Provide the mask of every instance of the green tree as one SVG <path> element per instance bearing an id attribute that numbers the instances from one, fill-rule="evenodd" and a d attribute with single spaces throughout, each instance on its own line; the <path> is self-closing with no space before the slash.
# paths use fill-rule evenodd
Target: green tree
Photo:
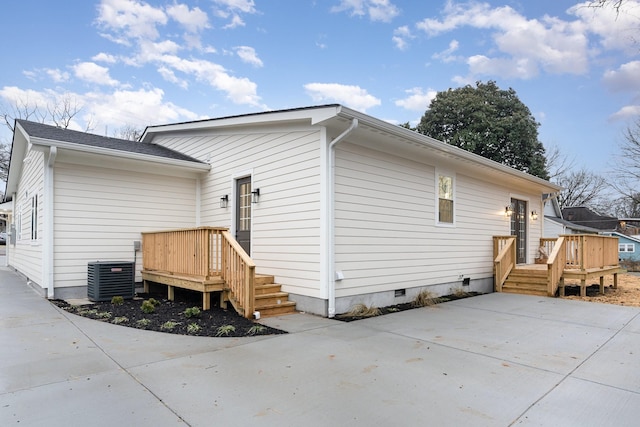
<path id="1" fill-rule="evenodd" d="M 549 176 L 546 166 L 545 148 L 538 140 L 538 123 L 533 116 L 527 106 L 522 103 L 513 89 L 501 90 L 493 80 L 486 83 L 477 82 L 475 87 L 468 85 L 460 88 L 439 92 L 432 101 L 417 127 L 418 132 L 541 178 L 548 180 Z"/>

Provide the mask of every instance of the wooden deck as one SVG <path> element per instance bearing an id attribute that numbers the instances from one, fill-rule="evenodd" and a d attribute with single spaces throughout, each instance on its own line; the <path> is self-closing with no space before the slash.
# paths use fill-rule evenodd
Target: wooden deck
<path id="1" fill-rule="evenodd" d="M 580 294 L 585 297 L 587 281 L 597 277 L 600 282 L 600 292 L 604 294 L 604 276 L 613 275 L 614 287 L 617 287 L 617 275 L 626 271 L 618 265 L 618 251 L 617 238 L 608 236 L 586 235 L 565 235 L 555 239 L 541 239 L 540 244 L 549 254 L 548 259 L 540 260 L 535 264 L 520 265 L 515 263 L 515 238 L 511 236 L 494 236 L 494 257 L 495 291 L 504 292 L 552 296 L 559 295 L 564 296 L 566 284 L 565 279 L 575 279 L 580 280 Z"/>
<path id="2" fill-rule="evenodd" d="M 220 299 L 220 306 L 224 308 L 229 301 L 239 314 L 250 319 L 259 312 L 261 318 L 295 311 L 295 302 L 288 301 L 288 294 L 281 291 L 280 286 L 276 284 L 273 276 L 256 274 L 254 262 L 233 238 L 225 228 L 207 227 L 199 227 L 191 229 L 184 229 L 142 233 L 143 259 L 142 275 L 146 292 L 151 282 L 166 285 L 169 300 L 174 300 L 174 287 L 201 292 L 203 311 L 211 308 L 211 293 L 217 293 Z"/>

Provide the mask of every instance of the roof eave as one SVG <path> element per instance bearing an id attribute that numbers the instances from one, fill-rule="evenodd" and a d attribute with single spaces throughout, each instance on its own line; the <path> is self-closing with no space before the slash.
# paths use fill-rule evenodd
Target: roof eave
<path id="1" fill-rule="evenodd" d="M 547 191 L 553 193 L 559 192 L 564 188 L 546 180 L 534 176 L 478 155 L 411 130 L 372 117 L 354 110 L 341 106 L 337 115 L 349 120 L 356 118 L 362 123 L 382 131 L 396 135 L 424 145 L 431 149 L 448 154 L 452 154 L 458 157 L 513 176 L 535 184 L 542 187 Z"/>
<path id="2" fill-rule="evenodd" d="M 29 141 L 35 149 L 41 149 L 51 147 L 78 152 L 114 157 L 159 164 L 172 167 L 199 172 L 207 172 L 212 168 L 209 164 L 169 158 L 150 155 L 126 151 L 116 150 L 107 148 L 83 145 L 61 141 L 32 137 Z"/>

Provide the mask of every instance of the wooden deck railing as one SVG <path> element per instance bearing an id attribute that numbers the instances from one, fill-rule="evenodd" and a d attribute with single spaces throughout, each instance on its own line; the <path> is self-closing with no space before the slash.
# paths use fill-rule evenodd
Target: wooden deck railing
<path id="1" fill-rule="evenodd" d="M 204 227 L 197 228 L 160 231 L 156 232 L 142 232 L 143 269 L 162 272 L 167 272 L 172 274 L 196 277 L 204 279 L 214 276 L 219 276 L 222 269 L 221 257 L 222 239 L 222 233 L 226 228 Z"/>
<path id="2" fill-rule="evenodd" d="M 566 251 L 567 255 L 567 269 L 573 269 L 586 270 L 594 268 L 602 268 L 606 266 L 618 266 L 618 238 L 616 237 L 595 235 L 591 234 L 582 234 L 578 235 L 564 235 L 567 245 Z"/>
<path id="3" fill-rule="evenodd" d="M 554 240 L 552 249 L 549 253 L 547 264 L 547 295 L 551 296 L 555 295 L 560 281 L 567 263 L 567 258 L 566 241 L 564 236 L 560 236 L 559 238 Z"/>
<path id="4" fill-rule="evenodd" d="M 502 287 L 509 274 L 516 264 L 516 253 L 515 236 L 493 236 L 494 248 L 494 268 L 495 292 L 502 292 Z"/>
<path id="5" fill-rule="evenodd" d="M 540 238 L 540 247 L 542 247 L 545 249 L 545 253 L 546 253 L 548 257 L 551 253 L 557 240 L 557 238 Z"/>
<path id="6" fill-rule="evenodd" d="M 233 298 L 232 302 L 238 311 L 246 318 L 252 318 L 255 304 L 255 263 L 227 230 L 222 233 L 223 238 L 222 253 L 222 277 L 225 281 Z"/>
<path id="7" fill-rule="evenodd" d="M 253 315 L 255 303 L 255 264 L 233 237 L 226 228 L 208 227 L 150 232 L 142 232 L 143 270 L 160 272 L 206 280 L 216 276 L 223 279 L 231 300 L 235 308 L 245 317 L 249 318 Z"/>

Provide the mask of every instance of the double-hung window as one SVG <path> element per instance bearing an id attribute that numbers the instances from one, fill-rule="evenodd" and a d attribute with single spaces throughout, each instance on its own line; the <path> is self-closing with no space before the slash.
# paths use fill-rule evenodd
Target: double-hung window
<path id="1" fill-rule="evenodd" d="M 438 174 L 438 224 L 454 224 L 454 178 L 452 175 Z"/>
<path id="2" fill-rule="evenodd" d="M 632 243 L 620 243 L 619 246 L 619 252 L 635 252 L 635 245 Z"/>

